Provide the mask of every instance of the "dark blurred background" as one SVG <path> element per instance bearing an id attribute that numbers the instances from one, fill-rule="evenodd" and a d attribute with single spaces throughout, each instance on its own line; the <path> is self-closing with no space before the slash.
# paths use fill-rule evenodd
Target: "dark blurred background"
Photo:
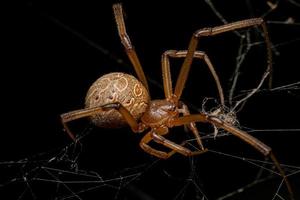
<path id="1" fill-rule="evenodd" d="M 59 191 L 55 183 L 39 181 L 10 181 L 15 178 L 38 177 L 35 170 L 49 164 L 34 162 L 62 156 L 61 150 L 72 142 L 63 131 L 59 116 L 63 113 L 76 109 L 83 108 L 85 95 L 90 85 L 100 76 L 108 72 L 119 71 L 134 74 L 119 39 L 111 7 L 115 1 L 46 1 L 28 1 L 14 5 L 5 19 L 7 25 L 3 30 L 8 35 L 4 39 L 5 49 L 4 58 L 5 62 L 1 70 L 2 112 L 2 131 L 0 143 L 0 196 L 12 195 L 6 199 L 57 199 L 70 191 Z M 160 161 L 143 152 L 138 145 L 141 135 L 133 134 L 129 128 L 111 130 L 96 128 L 85 119 L 71 123 L 72 130 L 79 134 L 88 134 L 82 140 L 82 149 L 71 146 L 65 154 L 70 156 L 70 160 L 79 155 L 76 163 L 79 169 L 86 172 L 93 171 L 105 178 L 114 178 L 125 177 L 129 174 L 142 173 L 139 177 L 125 184 L 119 179 L 112 183 L 117 189 L 107 186 L 84 192 L 70 199 L 92 199 L 95 195 L 100 199 L 202 199 L 200 190 L 205 194 L 207 199 L 214 199 L 253 181 L 260 167 L 216 153 L 211 152 L 193 159 L 177 155 L 166 161 Z M 265 17 L 274 49 L 274 79 L 273 88 L 295 83 L 299 89 L 265 90 L 252 97 L 238 114 L 239 123 L 244 130 L 267 130 L 274 129 L 274 131 L 258 131 L 250 133 L 272 147 L 280 162 L 292 166 L 300 167 L 299 150 L 299 117 L 300 107 L 299 80 L 299 36 L 300 30 L 299 3 L 292 1 L 265 1 L 235 0 L 230 2 L 213 1 L 215 8 L 230 22 L 253 17 Z M 150 91 L 153 99 L 163 98 L 160 58 L 163 51 L 171 49 L 186 49 L 192 34 L 196 29 L 223 24 L 205 1 L 122 1 L 126 14 L 126 23 L 128 32 L 139 56 L 150 84 Z M 202 39 L 198 48 L 208 54 L 218 73 L 227 96 L 231 84 L 230 79 L 235 67 L 240 38 L 235 33 L 227 33 L 216 37 Z M 183 96 L 183 101 L 193 108 L 194 113 L 201 108 L 204 97 L 217 97 L 216 89 L 208 71 L 203 63 L 195 62 L 190 74 Z M 265 45 L 261 44 L 253 46 L 247 55 L 236 94 L 240 94 L 243 90 L 255 87 L 266 65 Z M 206 146 L 215 151 L 264 161 L 263 156 L 241 141 L 230 136 L 204 140 Z M 229 199 L 272 199 L 281 179 L 273 178 Z M 52 167 L 63 170 L 76 170 L 63 158 L 60 164 L 58 160 Z M 182 60 L 171 61 L 174 83 Z M 256 28 L 249 32 L 254 44 L 263 40 Z M 290 177 L 299 199 L 299 173 Z M 90 187 L 86 184 L 69 186 L 75 191 Z M 267 11 L 277 3 L 277 8 L 269 12 Z M 181 133 L 184 129 L 175 129 L 174 133 Z M 279 194 L 285 194 L 283 187 Z M 22 164 L 15 164 L 22 159 Z M 16 192 L 10 193 L 11 188 Z"/>

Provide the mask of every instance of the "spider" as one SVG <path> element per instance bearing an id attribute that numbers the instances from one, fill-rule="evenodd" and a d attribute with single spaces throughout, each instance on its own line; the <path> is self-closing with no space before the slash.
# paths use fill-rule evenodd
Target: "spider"
<path id="1" fill-rule="evenodd" d="M 148 130 L 141 140 L 139 145 L 145 152 L 162 159 L 167 159 L 175 153 L 181 154 L 185 156 L 192 156 L 207 152 L 207 150 L 204 146 L 195 123 L 198 122 L 211 124 L 216 128 L 223 129 L 234 135 L 250 145 L 263 155 L 271 158 L 279 172 L 283 177 L 291 197 L 293 193 L 289 182 L 286 177 L 284 172 L 276 158 L 272 152 L 271 148 L 256 138 L 237 128 L 231 120 L 225 120 L 222 116 L 226 115 L 225 110 L 223 90 L 217 74 L 209 58 L 205 52 L 195 50 L 197 49 L 199 38 L 212 36 L 239 29 L 255 26 L 261 26 L 263 31 L 268 55 L 268 66 L 262 80 L 271 72 L 272 58 L 269 38 L 266 26 L 262 18 L 257 18 L 248 19 L 210 28 L 205 28 L 195 31 L 192 36 L 187 50 L 168 50 L 163 53 L 161 62 L 162 66 L 162 74 L 165 99 L 151 100 L 149 93 L 149 87 L 141 65 L 136 52 L 126 31 L 122 6 L 121 4 L 114 4 L 113 9 L 119 36 L 124 47 L 127 55 L 137 75 L 138 79 L 131 75 L 119 72 L 110 73 L 102 76 L 94 82 L 88 91 L 85 100 L 85 108 L 69 112 L 61 115 L 62 124 L 66 132 L 74 142 L 78 141 L 71 131 L 67 123 L 80 118 L 89 117 L 96 126 L 114 128 L 129 125 L 134 133 L 140 133 Z M 201 112 L 197 114 L 190 114 L 188 107 L 180 100 L 191 66 L 193 59 L 200 59 L 204 61 L 208 67 L 217 87 L 221 108 L 215 113 L 211 113 Z M 198 149 L 193 151 L 185 147 L 185 143 L 179 144 L 163 137 L 169 133 L 169 129 L 176 126 L 184 126 L 188 128 L 194 136 L 199 147 Z M 173 91 L 170 69 L 170 58 L 185 58 L 175 85 L 175 89 Z M 156 149 L 150 146 L 151 141 L 158 143 L 170 149 L 169 152 Z"/>

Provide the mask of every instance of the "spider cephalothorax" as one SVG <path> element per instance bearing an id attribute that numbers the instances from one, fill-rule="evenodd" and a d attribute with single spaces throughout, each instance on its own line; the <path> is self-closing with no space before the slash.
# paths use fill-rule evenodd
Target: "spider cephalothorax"
<path id="1" fill-rule="evenodd" d="M 165 124 L 167 125 L 168 121 L 177 116 L 178 116 L 178 111 L 176 106 L 173 102 L 166 100 L 155 100 L 151 101 L 149 106 L 148 108 L 142 117 L 141 120 L 144 124 L 146 124 L 151 127 L 156 127 L 161 126 Z"/>
<path id="2" fill-rule="evenodd" d="M 210 113 L 202 112 L 195 114 L 190 114 L 188 107 L 180 100 L 192 63 L 193 59 L 200 59 L 204 61 L 208 67 L 215 81 L 219 96 L 220 108 L 225 108 L 224 97 L 223 92 L 219 78 L 209 58 L 204 52 L 196 50 L 199 38 L 212 36 L 239 29 L 255 26 L 261 26 L 264 33 L 267 48 L 268 60 L 268 64 L 263 77 L 256 89 L 249 93 L 246 98 L 248 98 L 258 90 L 271 70 L 272 64 L 272 57 L 269 39 L 267 29 L 264 22 L 261 18 L 256 18 L 248 19 L 210 28 L 205 28 L 197 30 L 192 36 L 187 50 L 171 50 L 165 51 L 162 55 L 162 74 L 165 97 L 160 100 L 150 100 L 148 83 L 137 55 L 127 34 L 123 16 L 123 12 L 121 4 L 114 4 L 113 9 L 119 34 L 121 41 L 138 77 L 138 80 L 130 75 L 122 73 L 110 73 L 99 78 L 90 88 L 86 97 L 86 108 L 73 111 L 61 115 L 63 125 L 66 131 L 72 139 L 76 142 L 78 141 L 71 131 L 68 126 L 68 122 L 79 118 L 88 117 L 98 126 L 115 128 L 127 124 L 130 126 L 133 132 L 139 132 L 148 131 L 143 137 L 140 142 L 140 147 L 148 153 L 159 158 L 167 159 L 175 153 L 190 156 L 200 154 L 206 152 L 197 128 L 195 123 L 198 122 L 211 124 L 216 129 L 223 129 L 234 135 L 250 145 L 265 156 L 269 156 L 272 160 L 285 181 L 289 192 L 292 197 L 292 192 L 291 187 L 283 171 L 276 158 L 269 147 L 254 137 L 236 127 L 236 116 L 227 113 L 222 109 L 216 110 Z M 186 143 L 178 144 L 164 137 L 170 130 L 174 126 L 186 126 L 194 136 L 198 145 L 198 149 L 191 150 L 184 145 Z M 183 63 L 173 90 L 173 86 L 170 69 L 170 58 L 185 58 Z M 170 151 L 162 151 L 149 146 L 151 141 L 158 143 L 170 149 Z"/>

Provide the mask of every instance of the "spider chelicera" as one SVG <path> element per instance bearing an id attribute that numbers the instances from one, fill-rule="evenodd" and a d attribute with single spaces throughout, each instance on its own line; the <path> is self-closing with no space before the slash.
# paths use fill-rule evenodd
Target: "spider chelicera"
<path id="1" fill-rule="evenodd" d="M 227 24 L 210 28 L 205 28 L 197 30 L 192 36 L 187 50 L 168 50 L 162 54 L 162 74 L 165 98 L 158 100 L 152 100 L 149 95 L 148 84 L 138 57 L 127 33 L 124 21 L 123 12 L 121 4 L 114 4 L 113 9 L 119 35 L 128 57 L 134 68 L 138 78 L 138 80 L 133 76 L 123 73 L 118 72 L 106 74 L 95 81 L 88 91 L 85 101 L 85 108 L 69 112 L 61 115 L 62 123 L 69 136 L 76 142 L 78 141 L 72 133 L 67 124 L 69 122 L 80 118 L 89 117 L 96 126 L 114 128 L 126 125 L 130 126 L 133 132 L 138 133 L 148 130 L 144 137 L 140 140 L 140 147 L 146 152 L 159 158 L 166 159 L 175 153 L 179 153 L 185 156 L 192 156 L 206 152 L 207 150 L 202 143 L 200 135 L 195 122 L 208 123 L 219 129 L 223 129 L 236 136 L 253 147 L 262 154 L 271 158 L 282 177 L 283 177 L 291 197 L 293 196 L 291 187 L 281 166 L 272 152 L 271 148 L 259 140 L 234 126 L 234 124 L 224 118 L 226 115 L 225 110 L 223 90 L 217 74 L 213 66 L 205 52 L 195 50 L 198 44 L 199 38 L 213 36 L 226 32 L 254 26 L 261 26 L 263 31 L 266 43 L 268 56 L 268 66 L 263 79 L 271 72 L 272 59 L 270 43 L 266 26 L 262 18 L 257 18 L 248 19 Z M 194 58 L 201 59 L 206 63 L 215 81 L 219 96 L 221 107 L 218 112 L 212 113 L 201 112 L 197 114 L 190 114 L 188 107 L 180 99 Z M 165 138 L 164 135 L 168 134 L 170 128 L 185 125 L 194 136 L 199 146 L 198 150 L 193 151 L 187 148 L 184 143 L 178 144 Z M 173 91 L 169 58 L 185 58 L 175 85 L 175 89 Z M 158 143 L 170 149 L 169 152 L 158 150 L 148 145 L 152 141 Z"/>

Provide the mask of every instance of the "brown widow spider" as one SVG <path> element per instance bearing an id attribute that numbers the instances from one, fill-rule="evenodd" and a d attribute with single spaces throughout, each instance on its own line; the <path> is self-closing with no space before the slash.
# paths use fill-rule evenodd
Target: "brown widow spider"
<path id="1" fill-rule="evenodd" d="M 226 32 L 254 26 L 261 26 L 264 33 L 268 56 L 268 64 L 267 69 L 258 88 L 254 89 L 247 97 L 251 96 L 260 86 L 271 70 L 272 58 L 269 38 L 266 26 L 262 18 L 257 18 L 248 19 L 227 24 L 210 28 L 198 29 L 192 36 L 187 50 L 168 50 L 162 54 L 162 74 L 165 98 L 158 100 L 151 100 L 149 95 L 148 84 L 138 57 L 127 33 L 124 21 L 123 12 L 121 4 L 114 4 L 113 9 L 119 35 L 128 57 L 134 68 L 139 80 L 132 76 L 124 73 L 110 73 L 103 76 L 94 82 L 88 91 L 85 101 L 85 108 L 69 112 L 61 115 L 62 123 L 69 136 L 76 142 L 78 141 L 72 133 L 67 124 L 69 122 L 80 118 L 89 117 L 96 126 L 115 128 L 128 124 L 134 133 L 140 133 L 148 129 L 148 131 L 140 142 L 140 147 L 146 152 L 159 158 L 166 159 L 175 153 L 179 153 L 185 156 L 191 156 L 203 153 L 207 151 L 203 145 L 195 122 L 208 123 L 218 128 L 223 129 L 236 136 L 253 147 L 262 154 L 271 158 L 285 182 L 291 197 L 293 196 L 291 187 L 281 166 L 272 152 L 271 148 L 259 140 L 234 126 L 234 124 L 224 118 L 226 115 L 225 110 L 223 90 L 217 74 L 213 66 L 205 52 L 196 50 L 199 38 L 217 35 Z M 212 113 L 201 112 L 197 114 L 190 114 L 188 107 L 180 100 L 190 69 L 192 62 L 194 58 L 201 59 L 206 63 L 215 81 L 220 100 L 221 108 L 218 112 Z M 185 143 L 179 144 L 172 142 L 163 136 L 169 133 L 169 128 L 185 125 L 194 136 L 199 146 L 199 150 L 193 151 L 185 147 Z M 173 92 L 169 58 L 184 58 L 184 60 Z M 172 150 L 168 152 L 155 149 L 148 144 L 152 141 L 158 143 Z"/>

